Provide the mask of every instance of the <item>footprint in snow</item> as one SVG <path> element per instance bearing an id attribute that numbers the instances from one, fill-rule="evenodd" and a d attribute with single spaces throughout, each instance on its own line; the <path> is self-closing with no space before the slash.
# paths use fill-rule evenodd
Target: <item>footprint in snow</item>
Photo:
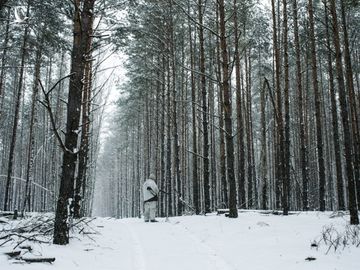
<path id="1" fill-rule="evenodd" d="M 261 227 L 271 226 L 268 224 L 268 223 L 260 221 L 261 222 L 257 222 L 257 225 Z"/>

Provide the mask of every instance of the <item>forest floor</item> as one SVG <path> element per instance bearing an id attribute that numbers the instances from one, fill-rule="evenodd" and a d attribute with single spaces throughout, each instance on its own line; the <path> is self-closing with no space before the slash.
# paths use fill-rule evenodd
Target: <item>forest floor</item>
<path id="1" fill-rule="evenodd" d="M 91 231 L 73 232 L 69 246 L 58 246 L 51 244 L 31 242 L 32 252 L 21 250 L 23 257 L 56 257 L 54 263 L 26 263 L 20 260 L 9 258 L 4 253 L 13 250 L 15 243 L 10 241 L 0 246 L 0 270 L 32 269 L 41 270 L 55 269 L 70 270 L 76 269 L 160 270 L 241 270 L 290 270 L 304 269 L 329 270 L 360 270 L 359 226 L 348 226 L 349 215 L 334 215 L 329 212 L 321 213 L 315 212 L 297 213 L 287 216 L 275 215 L 258 211 L 240 211 L 238 219 L 230 219 L 220 215 L 172 217 L 168 219 L 158 218 L 158 223 L 145 223 L 142 219 L 131 218 L 127 219 L 97 218 L 91 221 Z M 13 220 L 6 223 L 0 223 L 0 232 L 4 232 L 6 228 L 14 227 Z M 4 243 L 4 238 L 0 243 Z"/>

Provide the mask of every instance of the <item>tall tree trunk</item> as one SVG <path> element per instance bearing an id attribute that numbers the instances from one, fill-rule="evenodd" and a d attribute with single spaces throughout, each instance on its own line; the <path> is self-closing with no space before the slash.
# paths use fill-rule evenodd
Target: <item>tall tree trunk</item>
<path id="1" fill-rule="evenodd" d="M 348 98 L 350 111 L 351 123 L 353 139 L 353 148 L 354 157 L 353 162 L 354 170 L 353 168 L 356 183 L 354 184 L 357 188 L 357 195 L 358 209 L 360 206 L 360 135 L 358 114 L 359 110 L 356 105 L 356 98 L 354 86 L 354 79 L 352 66 L 352 62 L 350 52 L 350 47 L 347 26 L 345 0 L 340 0 L 341 12 L 341 16 L 343 33 L 344 45 L 344 58 L 345 66 L 346 82 L 346 86 L 348 94 Z"/>
<path id="2" fill-rule="evenodd" d="M 10 20 L 10 8 L 8 8 L 7 22 L 6 25 L 4 41 L 2 45 L 3 47 L 2 58 L 1 62 L 0 81 L 0 121 L 2 121 L 2 116 L 3 102 L 5 94 L 5 81 L 6 71 L 5 67 L 7 59 L 8 46 L 9 40 L 9 36 L 10 30 L 9 32 Z"/>
<path id="3" fill-rule="evenodd" d="M 58 197 L 54 228 L 54 244 L 64 245 L 69 243 L 69 230 L 68 217 L 72 214 L 68 212 L 69 204 L 74 195 L 74 182 L 75 172 L 78 154 L 78 131 L 80 127 L 80 118 L 82 98 L 84 72 L 86 59 L 84 59 L 88 42 L 88 38 L 90 38 L 88 30 L 92 21 L 95 0 L 85 0 L 82 11 L 80 10 L 81 0 L 75 0 L 74 3 L 74 35 L 71 62 L 71 75 L 69 86 L 69 93 L 67 107 L 67 118 L 65 140 L 65 147 L 63 155 L 63 159 L 59 198 Z"/>
<path id="4" fill-rule="evenodd" d="M 263 89 L 262 90 L 260 95 L 261 111 L 261 153 L 260 157 L 261 167 L 261 174 L 260 172 L 262 184 L 261 208 L 265 210 L 268 208 L 268 189 L 267 168 L 267 158 L 266 141 L 267 143 L 266 136 L 266 97 L 265 93 L 266 89 L 266 81 L 264 81 Z"/>
<path id="5" fill-rule="evenodd" d="M 221 83 L 218 88 L 218 94 L 219 100 L 218 104 L 219 124 L 219 135 L 220 143 L 219 147 L 220 153 L 219 152 L 220 166 L 220 174 L 221 196 L 223 206 L 228 207 L 228 201 L 229 203 L 228 194 L 228 185 L 226 173 L 226 162 L 225 143 L 224 120 L 223 92 L 223 86 Z M 216 70 L 217 77 L 220 82 L 222 77 L 221 72 L 221 56 L 220 39 L 221 38 L 217 37 L 216 54 L 217 60 L 216 58 L 218 64 Z M 217 28 L 217 33 L 219 33 L 219 13 L 217 8 L 216 12 L 217 24 L 216 22 Z"/>
<path id="6" fill-rule="evenodd" d="M 161 177 L 160 188 L 164 190 L 166 190 L 166 173 L 167 173 L 165 165 L 165 159 L 166 155 L 165 148 L 166 139 L 165 124 L 165 111 L 163 108 L 161 115 L 161 122 L 160 126 L 161 134 L 161 150 L 160 159 Z M 162 73 L 162 82 L 163 82 L 161 90 L 161 103 L 165 109 L 166 94 L 165 85 L 165 56 L 163 56 L 161 61 L 162 65 L 163 72 Z M 165 216 L 167 214 L 165 213 L 166 207 L 166 203 L 168 195 L 164 195 L 166 196 L 161 196 L 160 203 L 160 212 L 161 216 Z"/>
<path id="7" fill-rule="evenodd" d="M 172 167 L 172 161 L 171 156 L 172 158 L 171 135 L 171 106 L 170 73 L 170 63 L 166 63 L 167 69 L 167 108 L 166 110 L 168 115 L 167 116 L 167 138 L 166 149 L 167 147 L 166 156 L 166 179 L 167 183 L 166 184 L 167 189 L 166 190 L 168 194 L 167 198 L 166 211 L 166 216 L 172 216 L 172 206 L 173 208 L 172 200 L 173 196 L 172 177 L 171 173 Z"/>
<path id="8" fill-rule="evenodd" d="M 288 24 L 287 11 L 288 13 L 287 4 L 287 0 L 283 0 L 283 47 L 284 53 L 283 51 L 284 57 L 284 92 L 285 126 L 284 143 L 283 141 L 284 149 L 284 162 L 283 187 L 283 196 L 282 200 L 283 212 L 284 215 L 288 215 L 289 207 L 289 203 L 290 177 L 290 123 L 289 100 L 289 67 L 288 44 Z"/>
<path id="9" fill-rule="evenodd" d="M 176 62 L 174 30 L 173 19 L 173 11 L 172 0 L 170 0 L 170 12 L 171 16 L 170 21 L 170 43 L 171 65 L 172 77 L 173 107 L 173 121 L 174 143 L 174 163 L 175 177 L 176 189 L 175 187 L 177 201 L 176 210 L 177 215 L 182 215 L 182 200 L 181 202 L 182 194 L 181 185 L 180 158 L 179 134 L 178 127 L 178 117 L 177 106 L 178 108 L 177 102 L 178 94 L 177 96 L 176 75 Z"/>
<path id="10" fill-rule="evenodd" d="M 29 135 L 28 150 L 28 154 L 26 170 L 26 182 L 25 191 L 22 209 L 23 214 L 26 209 L 26 203 L 30 211 L 30 191 L 31 191 L 30 187 L 31 181 L 33 177 L 34 149 L 35 143 L 34 129 L 36 109 L 36 104 L 39 87 L 40 73 L 41 60 L 42 54 L 42 40 L 38 47 L 36 52 L 35 63 L 35 70 L 34 77 L 32 98 L 31 105 L 30 122 Z"/>
<path id="11" fill-rule="evenodd" d="M 195 214 L 200 214 L 200 206 L 199 189 L 198 168 L 198 164 L 197 136 L 196 113 L 197 107 L 196 90 L 196 86 L 194 74 L 195 67 L 194 52 L 193 40 L 192 35 L 191 25 L 189 22 L 189 33 L 190 55 L 190 59 L 191 71 L 190 76 L 191 84 L 192 116 L 192 148 L 193 152 L 192 161 L 192 181 L 193 203 L 195 210 Z"/>
<path id="12" fill-rule="evenodd" d="M 9 210 L 10 204 L 9 197 L 11 181 L 11 178 L 13 170 L 13 164 L 15 147 L 16 143 L 17 131 L 19 119 L 20 108 L 21 98 L 23 90 L 23 81 L 25 66 L 24 68 L 27 51 L 27 47 L 26 49 L 28 38 L 29 26 L 28 23 L 25 27 L 22 45 L 21 50 L 21 59 L 19 80 L 18 83 L 16 99 L 15 104 L 15 109 L 12 130 L 12 134 L 10 146 L 7 173 L 5 192 L 4 207 L 4 211 Z M 29 16 L 30 5 L 30 1 L 28 1 L 27 10 L 27 16 Z"/>
<path id="13" fill-rule="evenodd" d="M 272 0 L 272 8 L 273 30 L 273 40 L 275 59 L 275 72 L 276 104 L 276 108 L 274 108 L 276 117 L 276 134 L 277 134 L 276 138 L 277 144 L 275 152 L 276 154 L 275 161 L 276 159 L 276 174 L 277 178 L 276 181 L 277 181 L 276 185 L 278 190 L 279 184 L 284 182 L 284 137 L 284 128 L 282 112 L 282 104 L 280 76 L 280 51 L 278 42 L 276 21 L 276 17 L 275 0 Z M 279 207 L 279 194 L 277 194 L 277 203 L 276 207 Z"/>
<path id="14" fill-rule="evenodd" d="M 321 105 L 320 93 L 319 91 L 317 60 L 316 48 L 315 33 L 314 13 L 313 2 L 312 0 L 308 0 L 309 29 L 310 46 L 311 54 L 312 80 L 314 94 L 315 104 L 315 115 L 316 129 L 317 151 L 318 177 L 319 177 L 319 211 L 325 211 L 325 168 L 323 152 L 322 124 Z"/>
<path id="15" fill-rule="evenodd" d="M 235 47 L 234 55 L 235 59 L 235 77 L 236 99 L 237 125 L 237 131 L 238 153 L 239 166 L 238 171 L 238 202 L 240 208 L 246 207 L 245 179 L 245 157 L 244 136 L 244 132 L 243 115 L 242 108 L 241 85 L 241 74 L 240 76 L 241 69 L 239 45 L 240 34 L 238 28 L 237 4 L 237 0 L 234 0 L 233 4 L 234 8 L 234 33 L 235 37 L 234 41 Z"/>
<path id="16" fill-rule="evenodd" d="M 89 146 L 90 126 L 91 97 L 92 85 L 92 44 L 93 26 L 94 16 L 89 16 L 88 26 L 86 31 L 87 41 L 86 48 L 84 74 L 84 82 L 82 99 L 81 134 L 80 142 L 79 159 L 79 163 L 77 176 L 75 185 L 74 206 L 74 218 L 80 218 L 84 213 L 81 209 L 81 201 L 85 199 L 88 171 L 87 168 L 89 152 L 90 144 Z M 80 194 L 82 189 L 82 195 Z"/>
<path id="17" fill-rule="evenodd" d="M 208 117 L 207 94 L 205 72 L 205 55 L 204 40 L 203 19 L 204 5 L 202 0 L 198 0 L 198 9 L 199 31 L 199 39 L 200 61 L 200 87 L 202 95 L 202 111 L 203 139 L 203 174 L 204 196 L 204 205 L 205 207 L 204 212 L 209 214 L 210 210 L 210 182 L 209 161 L 208 122 Z"/>
<path id="18" fill-rule="evenodd" d="M 294 29 L 294 37 L 296 60 L 296 81 L 297 93 L 298 101 L 297 99 L 298 107 L 299 120 L 300 126 L 300 161 L 301 165 L 302 187 L 302 209 L 306 212 L 309 208 L 308 193 L 308 187 L 309 179 L 308 174 L 307 153 L 305 133 L 305 124 L 303 108 L 303 100 L 302 77 L 300 47 L 299 35 L 298 18 L 298 11 L 297 0 L 293 0 L 293 7 Z"/>
<path id="19" fill-rule="evenodd" d="M 234 171 L 234 150 L 232 130 L 232 114 L 231 95 L 231 91 L 229 85 L 230 76 L 229 71 L 227 44 L 226 32 L 225 23 L 226 25 L 225 14 L 225 4 L 224 0 L 219 0 L 218 3 L 219 14 L 220 32 L 220 44 L 222 55 L 222 80 L 223 92 L 224 104 L 225 128 L 226 136 L 227 172 L 229 184 L 229 217 L 233 218 L 237 218 L 238 214 L 236 202 L 236 181 Z"/>
<path id="20" fill-rule="evenodd" d="M 333 38 L 335 50 L 335 55 L 337 75 L 337 79 L 339 90 L 340 111 L 341 115 L 344 135 L 344 147 L 345 161 L 346 173 L 348 184 L 349 201 L 350 219 L 350 224 L 359 224 L 358 210 L 356 202 L 356 188 L 353 169 L 352 156 L 352 139 L 350 131 L 349 114 L 349 107 L 346 98 L 346 92 L 344 78 L 343 68 L 341 55 L 340 38 L 339 31 L 335 0 L 330 0 L 330 9 L 333 21 L 332 23 L 333 33 Z"/>
<path id="21" fill-rule="evenodd" d="M 59 183 L 58 178 L 58 165 L 60 157 L 61 152 L 59 152 L 58 147 L 58 141 L 54 140 L 52 144 L 51 155 L 50 159 L 52 164 L 51 165 L 51 175 L 50 173 L 51 181 L 51 185 L 50 189 L 53 193 L 52 198 L 52 209 L 55 213 L 56 203 L 56 199 L 58 195 L 58 187 Z M 59 127 L 62 125 L 63 105 L 61 101 L 64 89 L 64 81 L 61 81 L 59 84 L 56 95 L 55 110 L 55 124 Z M 65 70 L 64 66 L 65 58 L 65 53 L 63 50 L 61 53 L 61 59 L 59 73 L 58 78 L 60 79 L 64 77 Z"/>
<path id="22" fill-rule="evenodd" d="M 329 85 L 329 87 L 331 102 L 332 127 L 333 131 L 333 143 L 335 156 L 336 172 L 337 194 L 337 202 L 338 202 L 337 206 L 338 210 L 345 210 L 344 189 L 341 160 L 341 151 L 339 143 L 340 139 L 339 134 L 338 119 L 337 110 L 336 95 L 335 90 L 333 69 L 332 65 L 332 61 L 331 40 L 330 41 L 328 10 L 327 1 L 324 2 L 325 12 L 325 16 L 326 38 L 326 42 L 328 49 L 328 55 L 327 53 L 328 61 Z"/>
<path id="23" fill-rule="evenodd" d="M 245 116 L 246 122 L 246 128 L 247 158 L 247 168 L 248 180 L 247 187 L 248 185 L 248 190 L 247 200 L 248 208 L 253 208 L 254 206 L 256 190 L 255 187 L 253 164 L 253 144 L 252 121 L 251 86 L 251 69 L 250 52 L 249 48 L 249 55 L 246 47 L 244 56 L 245 58 L 245 79 L 246 85 L 245 90 L 245 94 L 244 96 L 246 104 Z M 244 31 L 245 33 L 245 28 Z"/>

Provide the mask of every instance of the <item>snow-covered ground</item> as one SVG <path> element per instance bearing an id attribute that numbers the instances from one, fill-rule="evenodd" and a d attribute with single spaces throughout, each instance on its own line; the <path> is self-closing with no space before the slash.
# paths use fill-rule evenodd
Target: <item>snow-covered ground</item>
<path id="1" fill-rule="evenodd" d="M 151 270 L 250 270 L 295 270 L 299 269 L 334 270 L 360 270 L 360 247 L 351 246 L 341 247 L 335 252 L 333 248 L 329 249 L 322 241 L 318 247 L 311 247 L 312 242 L 320 240 L 324 226 L 332 226 L 340 232 L 344 230 L 349 218 L 349 216 L 330 218 L 331 213 L 318 213 L 314 212 L 300 213 L 288 216 L 270 215 L 252 211 L 239 212 L 239 219 L 229 219 L 221 215 L 172 217 L 167 221 L 160 218 L 158 223 L 146 223 L 139 219 L 128 219 L 98 218 L 93 221 L 91 226 L 97 230 L 99 234 L 76 235 L 68 246 L 59 246 L 47 244 L 32 244 L 33 248 L 32 254 L 27 254 L 23 256 L 33 256 L 56 257 L 56 261 L 52 264 L 44 263 L 20 264 L 16 261 L 2 254 L 13 247 L 6 244 L 0 248 L 0 270 L 32 269 L 41 270 L 60 269 L 65 270 L 84 269 Z M 310 257 L 316 259 L 309 261 L 305 259 Z M 4 225 L 0 223 L 0 232 Z"/>

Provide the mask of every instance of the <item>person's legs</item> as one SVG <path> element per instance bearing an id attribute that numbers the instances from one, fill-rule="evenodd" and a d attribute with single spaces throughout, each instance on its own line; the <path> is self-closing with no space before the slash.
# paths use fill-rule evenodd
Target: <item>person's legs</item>
<path id="1" fill-rule="evenodd" d="M 156 209 L 157 203 L 156 201 L 151 201 L 153 202 L 149 202 L 150 206 L 150 218 L 151 222 L 153 220 L 155 220 L 156 213 Z"/>
<path id="2" fill-rule="evenodd" d="M 150 219 L 150 206 L 151 202 L 145 202 L 144 205 L 144 218 L 145 222 L 148 222 Z"/>

